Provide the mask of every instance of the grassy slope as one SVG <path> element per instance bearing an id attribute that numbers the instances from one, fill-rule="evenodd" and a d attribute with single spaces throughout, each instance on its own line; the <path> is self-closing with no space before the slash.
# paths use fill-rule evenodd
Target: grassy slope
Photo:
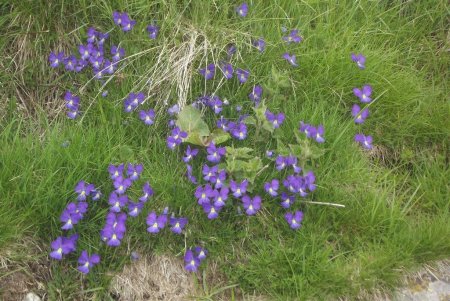
<path id="1" fill-rule="evenodd" d="M 58 216 L 72 195 L 73 185 L 81 179 L 103 185 L 104 192 L 110 191 L 106 168 L 110 162 L 142 162 L 145 167 L 144 178 L 149 179 L 158 194 L 156 201 L 145 208 L 162 208 L 167 204 L 190 217 L 187 244 L 203 241 L 231 283 L 238 283 L 244 291 L 256 291 L 278 298 L 323 298 L 345 295 L 352 296 L 375 287 L 393 288 L 401 269 L 446 256 L 450 250 L 448 187 L 448 106 L 446 102 L 448 55 L 444 54 L 446 1 L 381 4 L 348 1 L 335 7 L 323 2 L 298 3 L 294 5 L 289 1 L 274 1 L 270 7 L 254 5 L 248 18 L 239 21 L 231 14 L 234 4 L 222 2 L 208 5 L 196 0 L 187 8 L 179 1 L 160 1 L 148 7 L 147 1 L 120 2 L 112 5 L 107 1 L 97 1 L 76 6 L 62 1 L 48 9 L 38 2 L 0 7 L 6 12 L 0 22 L 8 25 L 0 45 L 7 55 L 1 64 L 7 72 L 0 73 L 9 109 L 3 119 L 0 147 L 0 247 L 19 237 L 32 234 L 47 241 L 60 234 Z M 253 83 L 266 83 L 273 65 L 288 70 L 294 86 L 284 91 L 287 100 L 269 103 L 271 109 L 284 111 L 288 114 L 282 135 L 289 139 L 299 120 L 325 124 L 327 154 L 318 160 L 315 170 L 319 187 L 313 199 L 346 204 L 346 209 L 315 206 L 302 206 L 306 214 L 303 230 L 295 233 L 286 228 L 279 205 L 267 201 L 263 212 L 254 218 L 247 219 L 228 212 L 219 220 L 210 223 L 192 199 L 192 187 L 181 177 L 184 171 L 178 154 L 167 151 L 163 126 L 148 129 L 134 118 L 122 114 L 119 99 L 133 89 L 133 76 L 152 64 L 152 57 L 141 58 L 142 70 L 132 65 L 124 71 L 125 79 L 121 84 L 109 87 L 110 97 L 96 100 L 82 124 L 58 118 L 50 122 L 40 110 L 54 113 L 61 105 L 60 95 L 75 82 L 82 85 L 87 78 L 56 74 L 45 65 L 48 52 L 56 47 L 70 48 L 84 37 L 77 27 L 92 24 L 104 30 L 112 28 L 110 14 L 113 9 L 126 10 L 142 24 L 128 37 L 113 31 L 113 38 L 117 43 L 119 35 L 129 55 L 152 45 L 143 38 L 144 24 L 154 18 L 161 21 L 166 41 L 170 38 L 170 28 L 180 19 L 204 31 L 220 48 L 226 45 L 221 32 L 234 39 L 242 53 L 235 65 L 248 67 L 254 76 L 248 84 L 227 83 L 218 93 L 236 103 L 241 103 Z M 86 218 L 92 222 L 80 224 L 81 247 L 100 252 L 105 260 L 88 279 L 86 289 L 100 288 L 95 294 L 104 293 L 108 273 L 128 261 L 126 245 L 113 251 L 99 245 L 98 234 L 106 207 L 97 203 Z M 363 132 L 372 133 L 384 156 L 370 158 L 351 143 L 356 129 L 349 117 L 350 105 L 355 102 L 351 88 L 371 83 L 378 98 L 371 106 L 371 113 Z M 148 238 L 142 216 L 130 224 L 126 240 L 134 247 L 179 254 L 184 246 L 184 240 L 169 234 Z M 59 291 L 67 298 L 79 294 L 79 276 L 69 261 L 52 267 L 54 277 L 48 288 L 51 297 Z M 304 43 L 289 48 L 280 43 L 282 25 L 300 28 L 305 38 Z M 268 41 L 268 49 L 261 57 L 245 45 L 247 31 Z M 368 57 L 367 70 L 361 72 L 348 60 L 351 51 L 361 51 Z M 290 70 L 279 57 L 287 49 L 298 54 L 300 68 Z M 35 121 L 26 121 L 16 112 L 14 103 L 23 111 L 35 112 Z M 203 92 L 203 84 L 197 76 L 192 91 L 192 99 Z M 94 84 L 89 92 L 92 98 L 98 87 Z M 61 146 L 66 139 L 71 142 L 67 149 Z M 8 58 L 14 58 L 18 65 L 14 65 Z"/>

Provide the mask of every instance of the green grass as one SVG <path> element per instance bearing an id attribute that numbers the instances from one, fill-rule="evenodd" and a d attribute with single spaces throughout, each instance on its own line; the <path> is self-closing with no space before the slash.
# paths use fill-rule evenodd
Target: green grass
<path id="1" fill-rule="evenodd" d="M 150 252 L 166 252 L 180 256 L 185 246 L 203 242 L 227 279 L 222 285 L 238 284 L 241 291 L 250 293 L 254 291 L 274 299 L 324 299 L 346 296 L 353 300 L 360 292 L 383 288 L 390 291 L 398 284 L 401 272 L 447 256 L 450 252 L 448 139 L 449 135 L 448 70 L 449 62 L 446 24 L 449 8 L 446 1 L 405 1 L 363 2 L 345 1 L 333 6 L 325 1 L 272 1 L 270 6 L 261 1 L 251 5 L 248 18 L 238 19 L 233 13 L 236 2 L 220 1 L 152 1 L 95 1 L 78 2 L 16 1 L 12 4 L 0 4 L 0 49 L 5 55 L 0 61 L 1 130 L 0 139 L 0 251 L 22 237 L 32 236 L 45 245 L 61 234 L 58 216 L 69 200 L 73 199 L 73 187 L 81 179 L 100 185 L 106 195 L 111 189 L 107 169 L 108 163 L 139 162 L 145 166 L 143 178 L 149 180 L 156 192 L 156 198 L 145 207 L 144 214 L 129 223 L 125 245 Z M 209 60 L 221 56 L 230 40 L 238 45 L 241 53 L 233 64 L 250 69 L 252 76 L 248 83 L 240 85 L 233 80 L 222 85 L 217 93 L 249 111 L 248 93 L 254 83 L 268 84 L 273 66 L 288 73 L 292 86 L 280 90 L 281 97 L 268 102 L 269 109 L 286 112 L 287 118 L 280 135 L 287 141 L 292 141 L 300 119 L 315 124 L 323 123 L 326 129 L 325 155 L 313 162 L 318 187 L 311 200 L 344 204 L 346 208 L 301 204 L 305 214 L 304 226 L 297 232 L 289 230 L 283 219 L 284 212 L 277 203 L 266 198 L 262 212 L 251 218 L 239 216 L 232 210 L 224 211 L 218 220 L 208 221 L 192 195 L 194 187 L 185 180 L 181 154 L 167 150 L 165 119 L 149 129 L 135 117 L 122 113 L 121 98 L 145 86 L 138 81 L 156 63 L 161 46 L 174 47 L 182 45 L 183 38 L 171 34 L 176 27 L 186 33 L 192 28 L 202 33 L 216 49 L 207 56 Z M 62 115 L 62 96 L 66 89 L 80 88 L 91 77 L 53 71 L 47 64 L 47 56 L 52 49 L 74 50 L 91 25 L 106 31 L 112 29 L 111 38 L 114 43 L 121 43 L 129 55 L 154 48 L 131 63 L 122 71 L 123 79 L 108 84 L 108 98 L 97 97 L 100 85 L 95 81 L 88 85 L 81 106 L 88 109 L 82 121 L 69 121 Z M 91 206 L 87 218 L 76 229 L 81 235 L 79 248 L 99 252 L 103 260 L 91 275 L 82 279 L 74 267 L 75 258 L 51 265 L 52 277 L 46 285 L 50 299 L 91 298 L 106 299 L 110 274 L 129 262 L 128 246 L 112 250 L 100 244 L 99 235 L 107 208 L 104 201 Z M 369 156 L 351 142 L 357 130 L 350 117 L 351 104 L 356 102 L 351 89 L 366 83 L 373 85 L 376 99 L 370 106 L 371 115 L 363 126 L 363 132 L 372 134 L 378 149 Z M 145 232 L 145 214 L 150 210 L 161 210 L 167 205 L 190 218 L 186 239 L 166 233 L 154 237 Z M 119 33 L 110 16 L 113 10 L 125 10 L 139 22 L 130 34 Z M 215 90 L 218 80 L 206 85 L 195 73 L 188 94 L 188 101 Z M 300 29 L 305 39 L 301 44 L 287 47 L 281 41 L 281 26 Z M 161 36 L 155 41 L 146 40 L 145 27 L 154 18 L 161 26 Z M 248 45 L 251 36 L 263 36 L 268 44 L 266 52 L 260 55 Z M 366 71 L 359 70 L 349 59 L 351 51 L 364 53 L 368 59 Z M 300 66 L 295 69 L 288 67 L 280 56 L 285 51 L 296 52 Z M 261 153 L 275 141 L 259 142 L 251 138 L 248 142 L 235 145 L 250 145 Z M 170 103 L 177 100 L 176 88 L 156 91 L 169 97 Z M 278 173 L 267 170 L 257 182 L 259 186 Z M 205 64 L 200 57 L 193 61 L 194 69 Z M 162 107 L 157 94 L 151 101 Z"/>

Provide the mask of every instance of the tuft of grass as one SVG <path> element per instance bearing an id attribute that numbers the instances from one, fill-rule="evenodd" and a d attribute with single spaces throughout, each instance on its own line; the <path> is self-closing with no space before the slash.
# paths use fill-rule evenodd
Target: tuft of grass
<path id="1" fill-rule="evenodd" d="M 107 208 L 104 201 L 90 205 L 88 216 L 76 229 L 81 235 L 78 248 L 98 252 L 103 260 L 90 276 L 82 277 L 73 266 L 74 256 L 60 263 L 51 263 L 51 278 L 45 287 L 50 299 L 111 299 L 109 287 L 114 274 L 130 263 L 129 253 L 137 249 L 150 253 L 181 255 L 186 245 L 203 243 L 216 261 L 221 278 L 203 277 L 204 300 L 224 293 L 226 297 L 255 294 L 274 299 L 328 299 L 340 297 L 357 298 L 362 291 L 391 290 L 399 283 L 401 272 L 427 262 L 447 257 L 450 251 L 448 137 L 448 64 L 446 23 L 449 7 L 445 1 L 414 2 L 394 1 L 380 3 L 345 1 L 336 6 L 326 2 L 296 2 L 285 0 L 250 2 L 250 15 L 242 20 L 232 13 L 237 3 L 230 1 L 126 1 L 82 0 L 77 4 L 65 1 L 12 1 L 0 5 L 0 49 L 4 55 L 0 61 L 0 249 L 7 249 L 11 242 L 31 235 L 46 245 L 60 233 L 59 213 L 74 196 L 73 187 L 81 179 L 99 185 L 106 196 L 112 190 L 106 169 L 109 163 L 131 162 L 144 164 L 143 179 L 150 181 L 156 192 L 154 200 L 147 204 L 142 215 L 127 224 L 128 232 L 122 246 L 116 249 L 107 248 L 98 241 Z M 282 210 L 276 202 L 265 198 L 263 211 L 253 218 L 246 218 L 226 209 L 218 220 L 209 221 L 193 199 L 194 188 L 184 178 L 184 166 L 180 161 L 181 153 L 169 151 L 165 144 L 167 120 L 163 116 L 155 127 L 146 127 L 135 117 L 122 112 L 122 100 L 128 93 L 143 89 L 149 96 L 144 106 L 157 107 L 161 112 L 171 103 L 188 104 L 203 94 L 215 93 L 233 104 L 224 113 L 234 114 L 233 105 L 244 104 L 244 112 L 250 112 L 247 96 L 253 84 L 266 85 L 271 79 L 272 67 L 288 75 L 291 86 L 281 89 L 277 99 L 267 99 L 269 109 L 287 114 L 279 136 L 291 141 L 300 120 L 325 125 L 325 154 L 313 163 L 319 187 L 310 200 L 343 204 L 345 209 L 304 203 L 305 220 L 301 231 L 293 232 L 284 223 Z M 46 64 L 50 50 L 74 51 L 90 25 L 111 34 L 111 41 L 125 48 L 128 56 L 117 76 L 103 86 L 86 74 L 77 76 L 52 70 Z M 376 99 L 370 106 L 371 115 L 361 131 L 373 135 L 380 154 L 363 152 L 352 143 L 354 134 L 362 129 L 354 125 L 350 116 L 351 105 L 356 102 L 351 89 L 368 83 L 373 86 Z M 159 211 L 167 205 L 190 218 L 185 238 L 164 233 L 155 237 L 145 232 L 145 213 L 151 210 Z M 250 81 L 243 85 L 217 77 L 211 82 L 202 81 L 196 70 L 222 58 L 229 43 L 236 44 L 238 51 L 231 64 L 251 71 Z M 85 114 L 79 122 L 63 118 L 63 94 L 66 89 L 83 90 L 81 106 Z M 126 11 L 139 23 L 131 33 L 120 33 L 111 20 L 112 10 Z M 300 29 L 305 40 L 299 45 L 288 47 L 281 42 L 282 26 Z M 362 52 L 368 57 L 367 69 L 362 71 L 350 62 L 350 52 Z M 161 27 L 160 37 L 154 42 L 146 38 L 145 26 L 155 19 Z M 285 51 L 296 52 L 300 65 L 297 69 L 289 68 L 280 56 Z M 259 152 L 275 146 L 274 141 L 250 138 L 248 143 Z M 251 46 L 252 38 L 264 37 L 267 42 L 267 51 L 259 55 Z M 279 174 L 267 171 L 257 185 Z M 103 88 L 110 92 L 107 98 L 99 97 Z"/>

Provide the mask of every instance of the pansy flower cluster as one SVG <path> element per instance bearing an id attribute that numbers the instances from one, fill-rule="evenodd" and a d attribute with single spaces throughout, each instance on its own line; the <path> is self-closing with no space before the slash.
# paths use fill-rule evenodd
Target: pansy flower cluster
<path id="1" fill-rule="evenodd" d="M 364 85 L 362 88 L 353 88 L 353 94 L 358 97 L 361 103 L 366 104 L 370 104 L 372 101 L 372 85 Z M 352 115 L 356 124 L 363 124 L 369 115 L 369 111 L 368 107 L 361 108 L 359 104 L 353 104 L 351 111 L 351 115 Z M 372 144 L 373 140 L 372 136 L 368 135 L 367 136 L 361 133 L 357 133 L 354 138 L 354 141 L 360 144 L 363 148 L 368 149 L 372 149 L 373 145 Z M 358 67 L 363 70 L 365 67 L 366 57 L 360 53 L 361 54 L 356 54 L 352 53 L 351 56 L 352 61 L 355 62 Z"/>

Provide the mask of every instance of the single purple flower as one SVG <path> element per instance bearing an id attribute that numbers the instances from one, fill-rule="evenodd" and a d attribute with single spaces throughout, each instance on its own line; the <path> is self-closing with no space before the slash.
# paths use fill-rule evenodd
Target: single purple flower
<path id="1" fill-rule="evenodd" d="M 125 56 L 125 50 L 119 46 L 113 45 L 111 48 L 110 52 L 112 56 L 112 61 L 115 62 L 119 61 L 119 60 Z"/>
<path id="2" fill-rule="evenodd" d="M 180 112 L 180 108 L 179 108 L 178 104 L 176 104 L 174 105 L 167 110 L 170 116 L 173 116 L 179 113 Z"/>
<path id="3" fill-rule="evenodd" d="M 281 197 L 282 202 L 280 203 L 282 207 L 286 209 L 291 207 L 290 206 L 295 202 L 295 196 L 287 194 L 286 192 L 282 192 Z"/>
<path id="4" fill-rule="evenodd" d="M 233 137 L 239 140 L 244 140 L 247 136 L 247 127 L 245 123 L 239 123 L 231 128 L 231 133 Z M 230 121 L 229 126 L 231 123 Z"/>
<path id="5" fill-rule="evenodd" d="M 301 211 L 297 211 L 293 214 L 289 212 L 288 211 L 285 215 L 285 218 L 288 223 L 292 229 L 296 230 L 300 228 L 302 220 L 303 220 L 303 212 Z"/>
<path id="6" fill-rule="evenodd" d="M 51 52 L 49 56 L 50 67 L 55 68 L 59 66 L 59 65 L 64 63 L 64 53 L 62 52 L 54 53 L 56 52 Z"/>
<path id="7" fill-rule="evenodd" d="M 296 62 L 296 56 L 294 54 L 290 55 L 289 53 L 284 53 L 282 57 L 289 62 L 292 66 L 296 67 L 299 65 Z"/>
<path id="8" fill-rule="evenodd" d="M 77 64 L 77 59 L 74 55 L 70 55 L 70 56 L 64 58 L 64 62 L 65 68 L 67 71 L 74 71 Z"/>
<path id="9" fill-rule="evenodd" d="M 202 173 L 204 177 L 202 178 L 206 181 L 210 181 L 211 178 L 215 176 L 218 171 L 218 165 L 210 167 L 206 164 L 204 164 L 202 168 Z"/>
<path id="10" fill-rule="evenodd" d="M 185 265 L 185 269 L 190 272 L 196 272 L 200 264 L 200 260 L 193 254 L 192 250 L 187 250 L 184 256 Z"/>
<path id="11" fill-rule="evenodd" d="M 213 191 L 214 197 L 213 197 L 214 202 L 213 203 L 215 207 L 221 207 L 225 206 L 225 202 L 228 198 L 229 190 L 229 188 L 225 186 L 224 186 L 219 190 L 215 190 Z"/>
<path id="12" fill-rule="evenodd" d="M 235 182 L 234 180 L 230 180 L 230 188 L 233 193 L 233 196 L 237 198 L 239 198 L 247 192 L 248 182 L 248 180 L 244 180 L 240 183 Z"/>
<path id="13" fill-rule="evenodd" d="M 118 196 L 115 192 L 112 192 L 109 197 L 108 202 L 111 207 L 110 206 L 110 211 L 117 213 L 121 211 L 121 209 L 127 205 L 128 201 L 129 201 L 127 196 L 126 195 L 122 195 Z"/>
<path id="14" fill-rule="evenodd" d="M 183 161 L 186 163 L 190 162 L 196 155 L 197 157 L 197 155 L 199 151 L 197 148 L 191 149 L 192 148 L 188 145 L 186 150 L 185 155 L 183 158 Z"/>
<path id="15" fill-rule="evenodd" d="M 372 149 L 373 145 L 372 146 L 373 139 L 371 135 L 366 136 L 363 134 L 356 134 L 354 140 L 359 143 L 365 148 L 368 149 Z"/>
<path id="16" fill-rule="evenodd" d="M 186 175 L 190 182 L 194 184 L 197 184 L 198 182 L 195 176 L 193 175 L 192 166 L 188 164 L 186 164 L 187 170 Z"/>
<path id="17" fill-rule="evenodd" d="M 194 252 L 195 252 L 197 258 L 201 261 L 202 261 L 207 257 L 205 256 L 209 253 L 208 252 L 206 249 L 199 246 L 198 246 L 194 248 Z"/>
<path id="18" fill-rule="evenodd" d="M 155 25 L 148 25 L 147 27 L 147 31 L 149 35 L 149 38 L 152 39 L 156 39 L 159 32 L 159 27 Z"/>
<path id="19" fill-rule="evenodd" d="M 102 71 L 106 72 L 108 74 L 113 74 L 115 71 L 117 67 L 117 63 L 113 61 L 106 59 L 104 62 L 103 70 Z"/>
<path id="20" fill-rule="evenodd" d="M 353 89 L 354 95 L 358 97 L 362 103 L 370 103 L 372 100 L 372 98 L 370 97 L 372 93 L 372 87 L 369 85 L 365 85 L 361 88 L 363 89 L 355 88 Z"/>
<path id="21" fill-rule="evenodd" d="M 170 218 L 171 231 L 176 234 L 181 234 L 182 231 L 188 222 L 188 219 L 184 217 L 177 218 L 173 217 Z"/>
<path id="22" fill-rule="evenodd" d="M 144 195 L 139 198 L 140 201 L 145 203 L 148 199 L 149 197 L 153 196 L 154 192 L 152 188 L 149 183 L 150 182 L 146 182 L 143 187 L 143 191 Z"/>
<path id="23" fill-rule="evenodd" d="M 90 43 L 94 43 L 96 41 L 98 32 L 97 32 L 95 28 L 91 27 L 90 27 L 87 32 L 87 42 Z"/>
<path id="24" fill-rule="evenodd" d="M 282 39 L 289 44 L 292 42 L 293 43 L 300 43 L 302 41 L 302 37 L 298 35 L 298 30 L 296 29 L 292 30 L 291 30 L 288 36 L 283 37 Z"/>
<path id="25" fill-rule="evenodd" d="M 233 76 L 233 68 L 231 64 L 227 63 L 225 65 L 225 63 L 220 66 L 220 70 L 221 70 L 223 74 L 226 79 L 231 79 Z"/>
<path id="26" fill-rule="evenodd" d="M 220 171 L 210 178 L 210 182 L 213 184 L 216 189 L 220 189 L 221 188 L 225 185 L 226 177 L 227 175 L 225 170 L 222 170 Z"/>
<path id="27" fill-rule="evenodd" d="M 237 69 L 236 70 L 236 75 L 238 79 L 241 84 L 245 83 L 248 79 L 250 73 L 249 70 L 245 69 L 241 69 L 239 68 Z"/>
<path id="28" fill-rule="evenodd" d="M 273 157 L 274 153 L 275 152 L 271 150 L 267 150 L 266 153 L 266 157 L 270 158 Z"/>
<path id="29" fill-rule="evenodd" d="M 143 170 L 143 166 L 142 164 L 138 164 L 134 165 L 130 163 L 129 162 L 127 170 L 127 174 L 130 180 L 134 181 L 138 179 L 141 174 Z"/>
<path id="30" fill-rule="evenodd" d="M 131 202 L 131 200 L 128 204 L 128 215 L 134 217 L 138 216 L 142 209 L 144 205 L 144 203 L 142 202 Z"/>
<path id="31" fill-rule="evenodd" d="M 147 110 L 149 111 L 141 110 L 139 113 L 139 118 L 147 125 L 152 125 L 154 122 L 155 115 L 155 111 L 152 109 Z"/>
<path id="32" fill-rule="evenodd" d="M 279 183 L 280 182 L 276 179 L 274 179 L 270 182 L 266 182 L 264 185 L 264 190 L 269 194 L 274 197 L 278 195 Z"/>
<path id="33" fill-rule="evenodd" d="M 316 130 L 315 132 L 315 136 L 313 137 L 316 141 L 316 142 L 320 143 L 324 143 L 325 141 L 324 136 L 323 138 L 324 132 L 324 127 L 323 125 L 319 125 Z"/>
<path id="34" fill-rule="evenodd" d="M 92 198 L 92 200 L 95 201 L 99 200 L 102 196 L 102 194 L 100 190 L 96 188 L 91 192 Z"/>
<path id="35" fill-rule="evenodd" d="M 259 50 L 259 52 L 263 52 L 265 50 L 266 42 L 265 43 L 264 39 L 260 38 L 254 41 L 253 42 L 253 46 Z"/>
<path id="36" fill-rule="evenodd" d="M 101 231 L 101 234 L 102 240 L 106 241 L 106 244 L 111 247 L 116 247 L 120 245 L 121 241 L 123 238 L 125 231 L 120 231 L 118 227 L 119 226 L 115 227 L 107 224 Z M 120 222 L 120 226 L 121 226 L 125 227 L 124 222 Z M 116 224 L 119 225 L 119 223 Z"/>
<path id="37" fill-rule="evenodd" d="M 218 207 L 213 204 L 207 203 L 203 203 L 202 206 L 204 211 L 207 215 L 208 219 L 214 219 L 218 217 L 218 213 L 219 213 L 222 207 Z"/>
<path id="38" fill-rule="evenodd" d="M 247 215 L 253 215 L 257 213 L 261 207 L 261 198 L 262 197 L 258 196 L 253 197 L 253 199 L 249 196 L 248 195 L 244 195 L 242 198 L 242 202 Z"/>
<path id="39" fill-rule="evenodd" d="M 214 110 L 215 114 L 219 114 L 222 110 L 222 102 L 218 96 L 215 96 L 211 97 L 208 103 L 209 106 Z"/>
<path id="40" fill-rule="evenodd" d="M 67 114 L 68 118 L 73 119 L 74 119 L 79 115 L 79 111 L 69 111 L 65 114 Z"/>
<path id="41" fill-rule="evenodd" d="M 63 256 L 72 252 L 75 251 L 78 237 L 78 234 L 74 234 L 68 238 L 59 236 L 56 240 L 52 241 L 51 246 L 52 250 L 50 254 L 50 257 L 57 260 L 61 260 Z"/>
<path id="42" fill-rule="evenodd" d="M 79 181 L 81 182 L 78 182 L 75 188 L 75 191 L 78 195 L 77 200 L 82 201 L 86 200 L 86 197 L 90 195 L 90 194 L 95 188 L 96 187 L 92 184 L 89 184 L 83 181 Z"/>
<path id="43" fill-rule="evenodd" d="M 104 33 L 98 32 L 97 35 L 97 45 L 102 46 L 103 46 L 103 45 L 108 37 L 109 37 L 109 33 Z"/>
<path id="44" fill-rule="evenodd" d="M 268 110 L 266 110 L 265 115 L 267 120 L 272 124 L 274 128 L 279 128 L 280 126 L 283 122 L 285 118 L 285 116 L 283 113 L 279 113 L 277 114 L 273 113 Z"/>
<path id="45" fill-rule="evenodd" d="M 284 156 L 278 155 L 275 161 L 276 165 L 276 169 L 279 171 L 280 171 L 287 167 L 286 160 L 286 158 Z"/>
<path id="46" fill-rule="evenodd" d="M 351 56 L 352 61 L 355 62 L 360 69 L 365 69 L 365 67 L 366 57 L 361 54 L 362 53 L 356 54 L 352 53 Z"/>
<path id="47" fill-rule="evenodd" d="M 216 147 L 216 146 L 213 141 L 208 146 L 206 150 L 207 150 L 207 160 L 213 163 L 219 163 L 222 157 L 226 155 L 226 148 L 224 147 Z"/>
<path id="48" fill-rule="evenodd" d="M 352 110 L 351 113 L 354 118 L 355 123 L 360 124 L 362 124 L 366 119 L 369 115 L 369 110 L 370 109 L 366 108 L 361 111 L 361 109 L 359 105 L 355 104 L 352 106 Z"/>
<path id="49" fill-rule="evenodd" d="M 235 44 L 230 44 L 227 49 L 227 54 L 228 58 L 231 58 L 233 54 L 235 54 L 236 53 L 237 49 Z"/>
<path id="50" fill-rule="evenodd" d="M 250 100 L 254 101 L 256 106 L 260 103 L 263 90 L 261 86 L 257 85 L 255 85 L 252 90 L 252 91 L 249 95 Z"/>
<path id="51" fill-rule="evenodd" d="M 206 80 L 212 79 L 214 77 L 215 73 L 215 64 L 211 63 L 213 64 L 209 64 L 204 68 L 199 70 L 200 74 L 204 76 Z"/>
<path id="52" fill-rule="evenodd" d="M 167 222 L 167 215 L 165 214 L 157 215 L 153 210 L 147 217 L 146 222 L 149 227 L 147 229 L 148 232 L 154 234 L 158 233 L 162 229 L 164 228 Z"/>
<path id="53" fill-rule="evenodd" d="M 108 167 L 108 171 L 112 180 L 116 180 L 117 178 L 121 178 L 123 175 L 124 168 L 124 164 L 121 164 L 117 166 L 110 164 Z"/>
<path id="54" fill-rule="evenodd" d="M 64 98 L 64 99 L 66 103 L 66 108 L 72 111 L 77 111 L 79 108 L 80 97 L 73 95 L 70 91 L 66 91 Z"/>
<path id="55" fill-rule="evenodd" d="M 119 177 L 114 180 L 113 184 L 116 190 L 114 191 L 118 194 L 124 194 L 129 187 L 131 186 L 132 182 L 130 179 Z"/>
<path id="56" fill-rule="evenodd" d="M 236 9 L 237 14 L 241 17 L 246 17 L 248 13 L 248 7 L 247 3 L 243 2 L 245 3 L 243 3 L 238 7 Z"/>
<path id="57" fill-rule="evenodd" d="M 210 203 L 210 199 L 213 197 L 214 197 L 213 189 L 212 189 L 211 185 L 207 184 L 204 186 L 198 186 L 194 194 L 198 201 L 198 204 L 202 205 L 206 203 Z"/>
<path id="58" fill-rule="evenodd" d="M 86 250 L 83 250 L 78 260 L 79 265 L 78 268 L 79 271 L 85 274 L 89 273 L 90 269 L 94 266 L 98 264 L 100 261 L 100 256 L 97 254 L 93 254 L 89 256 Z"/>

